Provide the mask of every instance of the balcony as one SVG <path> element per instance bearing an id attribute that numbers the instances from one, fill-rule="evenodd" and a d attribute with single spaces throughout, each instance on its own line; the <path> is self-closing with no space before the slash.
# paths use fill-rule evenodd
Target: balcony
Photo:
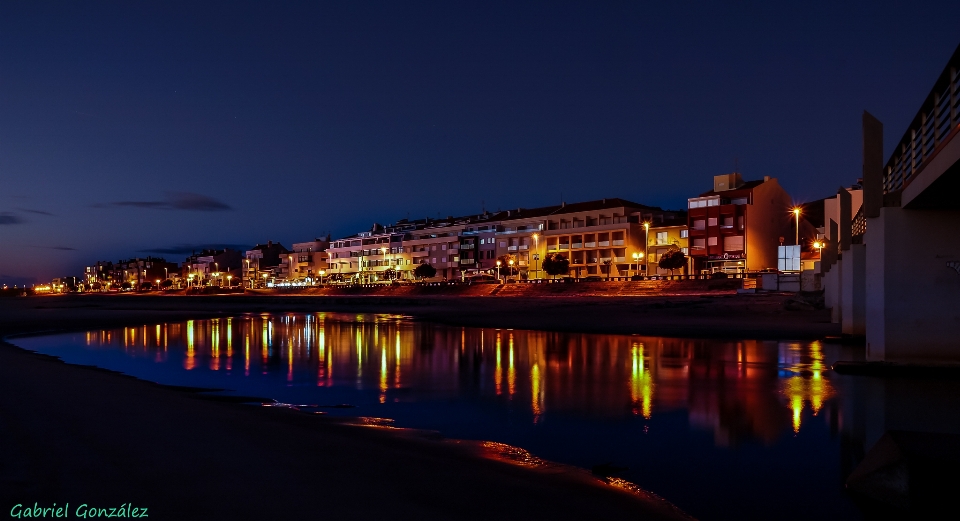
<path id="1" fill-rule="evenodd" d="M 614 240 L 613 243 L 614 246 L 623 246 L 624 244 L 624 240 Z"/>
<path id="2" fill-rule="evenodd" d="M 583 243 L 573 243 L 571 248 L 578 249 L 583 247 Z"/>
<path id="3" fill-rule="evenodd" d="M 473 259 L 461 259 L 460 262 L 461 265 L 471 265 L 475 263 L 475 260 Z"/>
<path id="4" fill-rule="evenodd" d="M 508 246 L 507 250 L 510 251 L 516 251 L 518 250 L 518 246 Z"/>
<path id="5" fill-rule="evenodd" d="M 599 246 L 602 247 L 609 247 L 610 245 L 610 241 L 599 241 Z"/>
<path id="6" fill-rule="evenodd" d="M 560 245 L 560 249 L 563 250 L 569 250 L 570 248 L 570 244 L 568 243 L 561 243 Z"/>
<path id="7" fill-rule="evenodd" d="M 595 242 L 585 242 L 584 245 L 585 248 L 593 248 L 597 246 L 597 243 Z"/>
<path id="8" fill-rule="evenodd" d="M 614 257 L 614 262 L 623 263 L 621 262 L 626 262 L 626 257 Z"/>
<path id="9" fill-rule="evenodd" d="M 528 245 L 524 244 L 523 245 L 519 245 L 519 250 L 526 250 L 530 247 Z"/>

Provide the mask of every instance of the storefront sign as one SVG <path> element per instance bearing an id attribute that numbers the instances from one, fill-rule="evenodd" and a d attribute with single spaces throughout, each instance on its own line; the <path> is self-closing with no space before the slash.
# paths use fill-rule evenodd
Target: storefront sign
<path id="1" fill-rule="evenodd" d="M 708 256 L 708 260 L 735 260 L 744 259 L 745 257 L 743 253 L 725 253 L 721 255 L 712 255 Z"/>

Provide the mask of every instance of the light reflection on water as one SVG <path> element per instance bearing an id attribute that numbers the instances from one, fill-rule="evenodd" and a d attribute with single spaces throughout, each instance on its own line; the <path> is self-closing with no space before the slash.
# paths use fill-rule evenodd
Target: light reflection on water
<path id="1" fill-rule="evenodd" d="M 242 394 L 275 398 L 281 402 L 328 405 L 350 403 L 357 408 L 328 411 L 332 414 L 394 418 L 396 426 L 435 429 L 450 437 L 490 440 L 520 446 L 539 457 L 587 467 L 608 462 L 631 469 L 620 476 L 661 495 L 699 518 L 770 518 L 770 511 L 784 507 L 784 494 L 799 498 L 776 518 L 856 518 L 860 514 L 841 491 L 845 471 L 842 438 L 844 379 L 828 370 L 843 348 L 819 342 L 733 341 L 463 328 L 415 322 L 391 315 L 315 314 L 253 315 L 22 339 L 17 344 L 75 362 L 93 364 L 168 384 L 228 388 Z"/>

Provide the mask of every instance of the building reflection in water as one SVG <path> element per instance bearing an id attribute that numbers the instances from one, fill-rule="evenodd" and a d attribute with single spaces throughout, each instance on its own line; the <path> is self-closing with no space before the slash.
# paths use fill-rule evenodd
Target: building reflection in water
<path id="1" fill-rule="evenodd" d="M 180 356 L 184 370 L 232 373 L 242 365 L 245 378 L 253 374 L 280 374 L 287 385 L 344 386 L 375 392 L 379 403 L 436 399 L 463 394 L 525 405 L 534 424 L 551 414 L 574 414 L 590 417 L 613 418 L 632 416 L 648 420 L 666 412 L 685 411 L 691 427 L 712 432 L 716 444 L 726 446 L 751 438 L 772 445 L 782 434 L 800 432 L 807 415 L 817 415 L 830 408 L 836 394 L 828 377 L 823 345 L 819 342 L 725 341 L 444 327 L 393 316 L 318 314 L 254 315 L 86 333 L 87 346 L 120 347 L 130 355 L 148 354 L 159 363 Z M 242 339 L 242 351 L 234 351 L 233 338 Z"/>

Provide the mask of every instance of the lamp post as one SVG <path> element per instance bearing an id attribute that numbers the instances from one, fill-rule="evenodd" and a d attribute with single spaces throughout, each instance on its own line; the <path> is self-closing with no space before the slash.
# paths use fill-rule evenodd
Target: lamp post
<path id="1" fill-rule="evenodd" d="M 512 258 L 508 262 L 508 263 L 510 267 L 510 274 L 512 277 L 513 273 L 513 269 L 515 262 Z M 517 278 L 519 279 L 519 274 Z"/>
<path id="2" fill-rule="evenodd" d="M 500 271 L 501 261 L 499 260 L 496 261 L 497 272 L 497 276 L 498 282 L 501 280 L 500 277 Z"/>
<path id="3" fill-rule="evenodd" d="M 796 229 L 795 244 L 799 246 L 799 219 L 801 214 L 801 210 L 799 207 L 795 207 L 792 211 L 795 217 Z"/>
<path id="4" fill-rule="evenodd" d="M 242 279 L 241 280 L 241 285 L 243 285 L 243 277 L 245 276 L 246 279 L 251 280 L 251 288 L 249 289 L 253 289 L 253 285 L 252 280 L 250 276 L 250 259 L 244 259 L 246 260 L 247 268 L 246 273 L 241 275 Z"/>
<path id="5" fill-rule="evenodd" d="M 535 265 L 535 278 L 539 280 L 539 271 L 538 267 L 539 255 L 539 249 L 538 244 L 539 234 L 535 232 L 532 236 L 535 242 L 535 251 L 534 255 Z"/>
<path id="6" fill-rule="evenodd" d="M 233 287 L 232 286 L 232 275 L 227 275 L 228 287 L 229 288 Z"/>
<path id="7" fill-rule="evenodd" d="M 321 287 L 323 284 L 323 278 L 325 274 L 325 270 L 320 270 L 319 273 L 320 277 L 320 281 Z"/>
<path id="8" fill-rule="evenodd" d="M 641 252 L 635 252 L 631 255 L 636 264 L 636 270 L 638 276 L 639 274 L 640 261 L 644 258 L 644 254 Z"/>
<path id="9" fill-rule="evenodd" d="M 645 242 L 643 255 L 642 260 L 643 258 L 646 265 L 646 261 L 648 253 L 649 236 L 649 232 L 650 222 L 644 222 L 643 224 L 645 231 Z M 649 275 L 649 270 L 645 270 L 645 275 Z M 639 270 L 639 262 L 638 264 L 638 272 Z"/>

